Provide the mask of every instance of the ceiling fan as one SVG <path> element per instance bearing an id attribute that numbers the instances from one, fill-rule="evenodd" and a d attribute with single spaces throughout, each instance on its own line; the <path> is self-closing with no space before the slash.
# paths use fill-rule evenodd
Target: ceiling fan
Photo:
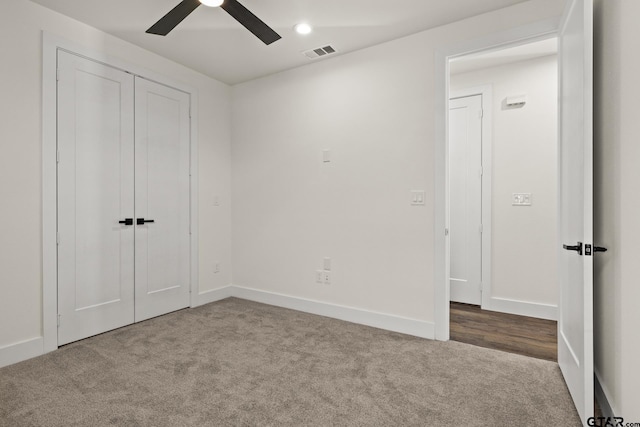
<path id="1" fill-rule="evenodd" d="M 281 36 L 236 0 L 183 0 L 175 7 L 145 32 L 147 33 L 165 36 L 198 7 L 202 4 L 212 7 L 219 6 L 227 12 L 241 24 L 267 45 L 279 40 Z"/>

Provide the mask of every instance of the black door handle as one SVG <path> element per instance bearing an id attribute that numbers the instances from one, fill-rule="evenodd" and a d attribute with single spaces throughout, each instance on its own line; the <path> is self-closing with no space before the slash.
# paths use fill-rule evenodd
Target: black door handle
<path id="1" fill-rule="evenodd" d="M 577 242 L 577 245 L 567 245 L 563 244 L 563 248 L 566 250 L 574 251 L 578 252 L 579 255 L 582 255 L 582 249 L 583 245 L 582 242 Z"/>
<path id="2" fill-rule="evenodd" d="M 129 225 L 133 225 L 133 218 L 126 218 L 125 220 L 119 221 L 117 222 L 120 224 Z"/>
<path id="3" fill-rule="evenodd" d="M 595 251 L 593 252 L 606 252 L 607 250 L 607 248 L 602 247 L 594 246 L 593 250 Z"/>
<path id="4" fill-rule="evenodd" d="M 137 225 L 143 225 L 145 223 L 152 223 L 156 222 L 152 219 L 137 218 Z"/>

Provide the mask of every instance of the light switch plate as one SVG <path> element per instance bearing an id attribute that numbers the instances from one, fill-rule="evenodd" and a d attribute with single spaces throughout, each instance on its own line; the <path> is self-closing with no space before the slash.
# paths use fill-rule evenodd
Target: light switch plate
<path id="1" fill-rule="evenodd" d="M 421 190 L 412 190 L 411 193 L 411 205 L 416 206 L 424 206 L 425 204 L 425 191 Z"/>
<path id="2" fill-rule="evenodd" d="M 531 206 L 532 204 L 532 194 L 530 193 L 513 193 L 512 196 L 512 205 L 515 206 Z"/>
<path id="3" fill-rule="evenodd" d="M 323 161 L 324 163 L 328 163 L 331 162 L 331 154 L 330 150 L 326 149 L 322 151 L 323 157 Z"/>

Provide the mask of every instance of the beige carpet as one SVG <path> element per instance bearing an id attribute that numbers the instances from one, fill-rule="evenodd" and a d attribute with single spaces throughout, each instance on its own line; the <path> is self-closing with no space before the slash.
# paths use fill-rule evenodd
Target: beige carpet
<path id="1" fill-rule="evenodd" d="M 138 426 L 239 425 L 406 426 L 527 426 L 550 425 L 575 426 L 581 425 L 556 364 L 455 342 L 436 342 L 303 313 L 235 299 L 230 299 L 197 308 L 180 311 L 72 344 L 44 356 L 0 369 L 0 426 L 92 426 L 109 425 Z"/>

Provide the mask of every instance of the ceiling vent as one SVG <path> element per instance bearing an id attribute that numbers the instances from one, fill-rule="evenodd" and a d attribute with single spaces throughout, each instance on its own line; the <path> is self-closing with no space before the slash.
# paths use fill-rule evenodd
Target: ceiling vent
<path id="1" fill-rule="evenodd" d="M 316 59 L 322 57 L 323 57 L 336 53 L 336 51 L 332 46 L 328 45 L 326 46 L 313 49 L 312 49 L 302 52 L 307 58 L 312 59 Z"/>

